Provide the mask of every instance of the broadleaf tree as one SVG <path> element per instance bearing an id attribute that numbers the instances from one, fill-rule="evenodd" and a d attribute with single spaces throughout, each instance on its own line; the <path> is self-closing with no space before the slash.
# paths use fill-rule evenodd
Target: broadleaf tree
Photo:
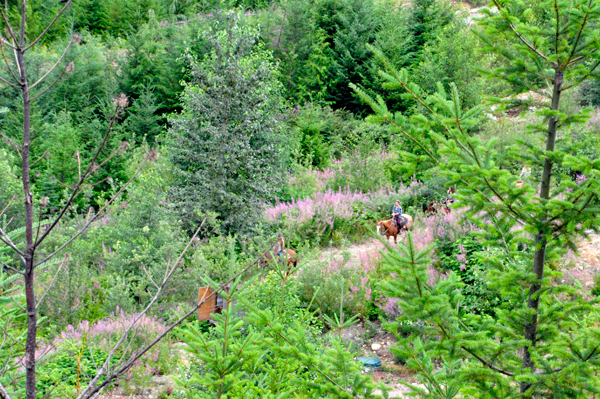
<path id="1" fill-rule="evenodd" d="M 387 295 L 402 298 L 404 314 L 390 328 L 397 332 L 407 324 L 417 326 L 407 338 L 399 334 L 401 354 L 410 358 L 409 364 L 419 370 L 427 391 L 414 387 L 415 392 L 428 397 L 447 398 L 474 395 L 478 397 L 587 397 L 600 391 L 600 381 L 596 374 L 600 358 L 600 334 L 596 300 L 588 300 L 581 286 L 560 284 L 562 272 L 550 267 L 566 249 L 575 247 L 574 240 L 592 230 L 597 231 L 600 213 L 600 160 L 557 150 L 556 143 L 569 126 L 586 120 L 588 112 L 584 109 L 568 114 L 561 108 L 561 95 L 595 75 L 600 64 L 600 45 L 599 32 L 600 2 L 596 0 L 550 1 L 493 0 L 493 8 L 487 10 L 477 33 L 489 51 L 504 57 L 503 66 L 487 71 L 491 78 L 506 81 L 514 94 L 531 91 L 539 94 L 545 101 L 536 103 L 538 122 L 522 130 L 522 134 L 543 136 L 545 144 L 540 149 L 522 139 L 509 147 L 497 149 L 496 140 L 483 140 L 474 131 L 481 119 L 486 117 L 485 106 L 464 107 L 455 85 L 447 94 L 440 84 L 436 93 L 428 94 L 412 81 L 408 71 L 395 69 L 380 50 L 371 48 L 386 68 L 380 72 L 387 88 L 399 90 L 413 98 L 423 112 L 409 117 L 389 111 L 383 99 L 371 97 L 359 87 L 353 87 L 375 111 L 379 120 L 392 125 L 418 148 L 418 154 L 405 153 L 414 170 L 436 167 L 458 187 L 457 196 L 466 213 L 481 229 L 481 239 L 489 248 L 478 255 L 487 267 L 486 278 L 490 288 L 500 294 L 504 302 L 492 315 L 476 315 L 461 307 L 461 282 L 452 275 L 437 282 L 427 282 L 426 272 L 419 265 L 428 250 L 418 251 L 411 241 L 404 257 L 385 257 L 384 267 L 399 275 L 383 286 Z M 532 177 L 520 185 L 518 172 L 505 167 L 506 161 L 532 167 Z M 573 179 L 565 170 L 585 175 L 586 179 Z"/>
<path id="2" fill-rule="evenodd" d="M 182 100 L 183 112 L 171 119 L 172 127 L 170 131 L 171 158 L 176 168 L 176 175 L 179 179 L 173 191 L 174 197 L 187 220 L 196 220 L 202 213 L 213 212 L 218 214 L 226 230 L 246 228 L 260 215 L 260 208 L 264 202 L 273 199 L 280 185 L 286 139 L 281 133 L 278 115 L 282 108 L 281 85 L 277 79 L 276 65 L 271 61 L 271 53 L 258 43 L 259 33 L 257 29 L 244 25 L 235 12 L 227 12 L 216 18 L 211 29 L 204 33 L 211 47 L 210 53 L 200 60 L 190 55 L 191 69 L 191 82 L 186 86 Z"/>

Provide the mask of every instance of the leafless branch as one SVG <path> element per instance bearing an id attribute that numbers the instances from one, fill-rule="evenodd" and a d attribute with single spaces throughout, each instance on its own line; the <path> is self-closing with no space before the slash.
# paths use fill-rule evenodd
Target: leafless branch
<path id="1" fill-rule="evenodd" d="M 5 388 L 0 381 L 0 395 L 2 395 L 2 399 L 11 399 L 10 395 L 8 393 Z"/>
<path id="2" fill-rule="evenodd" d="M 132 355 L 126 363 L 121 366 L 118 370 L 107 376 L 107 378 L 99 384 L 97 384 L 106 371 L 108 367 L 107 361 L 103 366 L 100 373 L 90 382 L 86 388 L 76 399 L 91 399 L 97 393 L 124 373 L 133 366 L 135 362 L 162 340 L 168 334 L 186 319 L 192 315 L 205 303 L 213 297 L 223 291 L 224 287 L 245 273 L 258 264 L 261 258 L 259 257 L 245 268 L 227 281 L 216 290 L 202 300 L 187 313 L 172 324 L 161 334 L 145 347 Z M 193 241 L 191 239 L 187 246 Z"/>
<path id="3" fill-rule="evenodd" d="M 10 200 L 9 202 L 5 207 L 0 213 L 0 218 L 5 213 L 12 203 L 17 197 L 17 195 L 13 195 Z"/>
<path id="4" fill-rule="evenodd" d="M 10 297 L 11 300 L 13 304 L 19 308 L 25 313 L 27 312 L 25 308 L 22 304 L 17 301 L 14 297 Z"/>
<path id="5" fill-rule="evenodd" d="M 140 166 L 134 174 L 121 188 L 94 216 L 88 220 L 82 228 L 74 235 L 62 245 L 57 249 L 41 261 L 38 262 L 33 266 L 36 267 L 44 263 L 53 257 L 60 252 L 72 242 L 85 232 L 90 225 L 92 223 L 99 218 L 108 207 L 108 206 L 114 202 L 132 182 L 139 174 L 149 159 L 146 157 Z M 44 233 L 47 235 L 49 229 Z M 42 236 L 41 241 L 44 236 Z"/>
<path id="6" fill-rule="evenodd" d="M 158 285 L 154 280 L 150 274 L 145 266 L 146 265 L 142 265 L 142 268 L 145 273 L 152 284 L 155 288 L 160 289 Z M 168 265 L 166 269 L 167 271 L 168 269 Z"/>
<path id="7" fill-rule="evenodd" d="M 0 132 L 0 136 L 1 136 L 7 141 L 9 145 L 13 147 L 18 154 L 21 159 L 22 157 L 21 152 L 18 144 L 14 142 L 11 138 L 5 135 L 4 133 Z"/>
<path id="8" fill-rule="evenodd" d="M 27 51 L 41 40 L 52 27 L 65 11 L 70 4 L 71 4 L 72 0 L 67 0 L 67 1 L 63 7 L 55 17 L 53 20 L 37 38 L 28 46 L 24 48 L 23 52 Z"/>
<path id="9" fill-rule="evenodd" d="M 65 257 L 59 267 L 52 280 L 48 286 L 46 290 L 39 300 L 36 305 L 36 309 L 38 308 L 43 301 L 50 290 L 53 286 L 58 275 L 61 271 L 67 260 L 67 257 Z"/>
<path id="10" fill-rule="evenodd" d="M 21 0 L 21 15 L 20 28 L 19 37 L 18 48 L 21 49 L 23 48 L 25 40 L 25 31 L 27 15 L 26 0 Z"/>
<path id="11" fill-rule="evenodd" d="M 194 234 L 180 254 L 177 260 L 172 267 L 167 266 L 166 269 L 165 276 L 160 286 L 155 294 L 143 311 L 138 314 L 125 330 L 119 340 L 114 346 L 109 354 L 100 371 L 84 391 L 82 394 L 83 396 L 87 390 L 95 384 L 98 378 L 102 376 L 105 371 L 109 366 L 112 358 L 130 333 L 136 326 L 138 322 L 152 307 L 162 292 L 163 289 L 172 275 L 179 265 L 185 254 L 199 233 L 206 220 L 206 216 Z M 90 395 L 94 393 L 93 391 Z"/>
<path id="12" fill-rule="evenodd" d="M 1 261 L 0 260 L 0 265 L 1 265 L 10 270 L 14 272 L 19 274 L 24 275 L 24 272 L 17 269 Z"/>
<path id="13" fill-rule="evenodd" d="M 45 80 L 45 79 L 61 62 L 67 53 L 71 46 L 73 42 L 72 38 L 68 44 L 64 51 L 55 64 L 40 78 L 33 84 L 29 87 L 30 90 L 34 88 L 40 83 Z M 63 72 L 60 76 L 62 76 L 62 75 L 66 69 L 66 66 Z M 55 81 L 52 85 L 53 85 L 57 82 Z M 46 91 L 45 89 L 44 92 Z"/>
<path id="14" fill-rule="evenodd" d="M 24 253 L 16 247 L 16 246 L 12 241 L 9 236 L 5 233 L 1 226 L 0 228 L 0 240 L 10 247 L 12 249 L 19 254 L 23 261 L 24 261 Z"/>
<path id="15" fill-rule="evenodd" d="M 43 159 L 49 157 L 50 155 L 50 153 L 47 149 L 39 158 L 30 165 L 30 167 L 32 167 L 36 164 Z"/>
<path id="16" fill-rule="evenodd" d="M 119 107 L 117 106 L 113 115 L 106 133 L 103 140 L 88 167 L 75 186 L 70 197 L 55 219 L 41 237 L 34 244 L 34 248 L 40 245 L 43 241 L 57 225 L 71 205 L 78 191 L 83 183 L 95 168 L 95 163 L 100 153 L 106 144 L 115 122 L 118 114 Z M 145 164 L 147 159 L 143 160 Z"/>
<path id="17" fill-rule="evenodd" d="M 2 9 L 0 7 L 0 15 L 2 18 L 9 32 L 11 39 L 12 37 L 13 44 L 11 44 L 7 41 L 5 39 L 5 43 L 14 50 L 16 50 L 16 43 L 17 41 L 15 35 L 14 37 L 14 32 L 6 17 L 6 16 Z"/>
<path id="18" fill-rule="evenodd" d="M 51 89 L 54 85 L 60 81 L 67 71 L 69 67 L 68 63 L 63 69 L 61 73 L 56 79 L 56 80 L 49 85 L 43 90 L 31 99 L 32 102 L 35 101 L 41 97 Z"/>
<path id="19" fill-rule="evenodd" d="M 9 71 L 12 76 L 19 85 L 21 84 L 21 80 L 17 77 L 13 71 L 7 58 L 5 53 L 4 48 L 5 39 L 4 39 L 0 37 L 0 50 L 2 54 L 2 56 Z"/>
<path id="20" fill-rule="evenodd" d="M 76 150 L 75 155 L 78 162 L 78 175 L 79 181 L 81 178 L 81 160 L 79 150 Z"/>
<path id="21" fill-rule="evenodd" d="M 1 81 L 10 86 L 17 89 L 20 89 L 20 86 L 17 85 L 0 76 L 0 81 Z"/>

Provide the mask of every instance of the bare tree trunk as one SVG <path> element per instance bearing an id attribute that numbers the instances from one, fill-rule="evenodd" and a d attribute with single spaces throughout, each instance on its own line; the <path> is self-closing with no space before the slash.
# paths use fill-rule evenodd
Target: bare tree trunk
<path id="1" fill-rule="evenodd" d="M 530 285 L 528 303 L 528 308 L 533 310 L 534 312 L 525 327 L 525 339 L 531 342 L 530 346 L 524 347 L 522 362 L 523 369 L 529 368 L 533 373 L 535 365 L 531 357 L 530 348 L 535 347 L 536 341 L 540 294 L 544 272 L 545 259 L 547 243 L 545 236 L 547 232 L 541 229 L 535 237 L 536 249 L 534 255 L 533 272 L 536 276 L 536 281 Z M 550 188 L 553 164 L 552 160 L 546 158 L 544 162 L 544 166 L 541 184 L 540 198 L 547 201 L 550 197 Z M 551 110 L 558 111 L 559 108 L 563 82 L 563 71 L 556 65 L 553 83 L 553 88 Z M 557 134 L 557 128 L 558 118 L 554 116 L 549 118 L 546 151 L 554 151 Z M 521 393 L 525 393 L 532 385 L 526 382 L 522 382 L 520 387 Z"/>
<path id="2" fill-rule="evenodd" d="M 23 123 L 22 171 L 22 178 L 25 202 L 25 226 L 26 230 L 25 271 L 24 275 L 28 325 L 25 361 L 26 359 L 26 375 L 27 399 L 35 399 L 36 395 L 36 380 L 35 357 L 37 326 L 37 314 L 34 287 L 34 262 L 33 211 L 33 202 L 30 183 L 30 155 L 31 127 L 31 104 L 25 66 L 23 47 L 23 43 L 21 42 L 17 51 L 17 60 L 19 67 L 22 87 L 23 109 L 24 116 Z"/>

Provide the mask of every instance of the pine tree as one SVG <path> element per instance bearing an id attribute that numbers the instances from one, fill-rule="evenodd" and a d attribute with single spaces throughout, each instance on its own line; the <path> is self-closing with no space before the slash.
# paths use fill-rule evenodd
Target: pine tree
<path id="1" fill-rule="evenodd" d="M 507 58 L 504 66 L 487 72 L 494 78 L 508 82 L 516 93 L 532 90 L 545 97 L 545 101 L 535 113 L 544 120 L 522 134 L 545 134 L 545 146 L 539 149 L 523 140 L 508 148 L 495 149 L 495 140 L 485 141 L 471 132 L 486 111 L 483 106 L 464 108 L 455 85 L 448 94 L 440 85 L 436 94 L 428 95 L 414 83 L 406 70 L 397 71 L 379 50 L 372 49 L 387 69 L 381 73 L 388 87 L 400 90 L 413 98 L 425 112 L 408 120 L 402 115 L 389 112 L 382 98 L 374 99 L 356 86 L 357 92 L 374 108 L 380 119 L 393 125 L 420 149 L 419 155 L 405 154 L 410 161 L 421 163 L 414 168 L 437 166 L 459 189 L 459 199 L 472 221 L 482 228 L 482 241 L 490 248 L 480 255 L 488 270 L 486 276 L 488 283 L 505 301 L 492 316 L 473 315 L 461 308 L 460 282 L 452 275 L 446 279 L 423 285 L 423 271 L 415 266 L 417 278 L 406 275 L 404 259 L 388 257 L 384 263 L 390 270 L 401 274 L 399 281 L 386 286 L 389 294 L 403 298 L 404 319 L 422 320 L 423 324 L 408 339 L 399 335 L 401 346 L 428 385 L 429 397 L 442 398 L 472 395 L 482 398 L 503 397 L 569 397 L 586 398 L 600 391 L 600 381 L 596 373 L 600 358 L 600 331 L 597 326 L 600 319 L 595 300 L 587 300 L 581 287 L 560 284 L 562 272 L 548 268 L 568 247 L 575 248 L 574 240 L 590 229 L 597 231 L 600 213 L 600 160 L 583 155 L 558 151 L 556 145 L 559 134 L 571 124 L 587 120 L 587 109 L 568 115 L 561 108 L 561 95 L 595 74 L 600 52 L 599 28 L 600 2 L 596 0 L 552 1 L 531 2 L 493 0 L 497 11 L 488 11 L 479 34 L 488 50 Z M 530 184 L 517 185 L 518 174 L 502 166 L 506 161 L 532 166 L 535 177 Z M 409 265 L 426 255 L 409 247 Z M 584 181 L 575 181 L 565 170 L 575 171 L 586 176 Z M 442 359 L 441 367 L 433 367 L 434 359 Z"/>

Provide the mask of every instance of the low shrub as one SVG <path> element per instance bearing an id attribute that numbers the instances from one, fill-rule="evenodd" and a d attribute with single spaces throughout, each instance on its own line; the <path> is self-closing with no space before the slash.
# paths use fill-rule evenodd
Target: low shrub
<path id="1" fill-rule="evenodd" d="M 446 272 L 451 271 L 457 274 L 465 285 L 461 289 L 464 299 L 462 306 L 462 310 L 469 313 L 493 315 L 497 307 L 501 304 L 502 300 L 498 293 L 488 287 L 487 280 L 487 271 L 485 265 L 481 263 L 481 258 L 477 256 L 478 253 L 485 250 L 482 244 L 477 241 L 471 234 L 460 237 L 454 241 L 438 241 L 436 247 L 437 267 Z"/>
<path id="2" fill-rule="evenodd" d="M 139 314 L 127 314 L 120 310 L 115 314 L 93 323 L 82 321 L 76 326 L 69 325 L 47 345 L 40 362 L 38 388 L 44 395 L 52 390 L 61 397 L 74 397 L 78 389 L 85 387 L 94 376 L 97 370 L 108 358 L 115 345 Z M 173 364 L 169 340 L 163 340 L 160 344 L 154 347 L 135 363 L 125 376 L 123 385 L 135 380 L 135 385 L 139 385 L 153 376 L 167 374 L 172 370 Z M 121 359 L 125 359 L 132 354 L 132 351 L 144 347 L 165 331 L 165 326 L 155 318 L 144 315 L 140 317 L 135 326 L 128 334 L 124 342 L 116 351 L 110 361 L 112 366 Z"/>

